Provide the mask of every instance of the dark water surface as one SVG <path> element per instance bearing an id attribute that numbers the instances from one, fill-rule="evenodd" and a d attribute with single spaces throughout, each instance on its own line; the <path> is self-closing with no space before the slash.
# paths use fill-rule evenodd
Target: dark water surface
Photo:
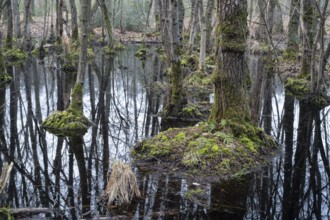
<path id="1" fill-rule="evenodd" d="M 132 162 L 128 152 L 137 141 L 155 134 L 160 130 L 160 118 L 156 115 L 161 111 L 162 103 L 161 98 L 166 90 L 161 83 L 166 68 L 163 62 L 151 54 L 143 63 L 134 56 L 139 45 L 128 45 L 126 50 L 114 59 L 105 56 L 96 48 L 96 59 L 89 62 L 84 85 L 84 114 L 95 123 L 83 138 L 84 157 L 83 161 L 87 170 L 87 183 L 88 192 L 80 192 L 80 179 L 77 164 L 69 147 L 71 141 L 67 138 L 60 138 L 45 132 L 40 126 L 41 121 L 56 110 L 63 110 L 68 106 L 71 90 L 75 80 L 74 76 L 61 70 L 61 63 L 58 56 L 49 56 L 42 60 L 31 58 L 26 65 L 7 68 L 7 73 L 13 75 L 12 83 L 0 89 L 1 162 L 15 159 L 16 165 L 9 182 L 7 193 L 1 200 L 3 206 L 15 208 L 28 207 L 51 207 L 54 211 L 54 215 L 50 216 L 39 215 L 36 219 L 49 218 L 57 218 L 80 219 L 82 214 L 80 193 L 87 194 L 91 201 L 91 212 L 94 217 L 108 216 L 114 219 L 330 219 L 329 184 L 330 173 L 329 164 L 328 109 L 317 111 L 308 108 L 297 101 L 291 100 L 293 108 L 291 120 L 285 120 L 284 108 L 289 109 L 288 97 L 284 97 L 283 87 L 280 80 L 275 80 L 273 93 L 272 133 L 283 146 L 283 154 L 273 160 L 271 165 L 249 174 L 225 181 L 217 182 L 205 182 L 192 176 L 182 177 L 164 173 L 135 168 L 142 197 L 127 208 L 106 210 L 98 202 L 98 197 L 103 190 L 109 165 L 115 161 Z M 257 72 L 259 57 L 250 58 L 252 72 Z M 293 125 L 292 150 L 286 131 Z M 302 114 L 298 109 L 304 109 Z"/>

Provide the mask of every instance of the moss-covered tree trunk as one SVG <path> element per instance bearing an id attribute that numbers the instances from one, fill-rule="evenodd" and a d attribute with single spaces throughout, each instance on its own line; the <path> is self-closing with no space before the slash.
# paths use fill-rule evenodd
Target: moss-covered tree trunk
<path id="1" fill-rule="evenodd" d="M 303 54 L 302 59 L 301 70 L 300 74 L 302 77 L 306 77 L 310 75 L 311 74 L 312 62 L 312 49 L 314 40 L 315 32 L 315 22 L 317 18 L 316 16 L 315 18 L 315 8 L 313 0 L 303 0 L 303 13 L 302 11 L 303 16 L 302 18 L 303 24 L 303 34 L 302 32 L 303 38 Z"/>
<path id="2" fill-rule="evenodd" d="M 296 56 L 296 55 L 299 50 L 299 36 L 298 32 L 299 26 L 300 2 L 300 0 L 293 0 L 291 1 L 290 10 L 290 18 L 288 28 L 288 39 L 286 52 L 287 56 L 288 56 L 292 58 Z"/>
<path id="3" fill-rule="evenodd" d="M 8 17 L 7 22 L 7 28 L 6 39 L 5 48 L 8 49 L 12 48 L 13 44 L 13 17 L 10 3 L 8 4 L 7 5 L 7 9 L 8 9 L 7 13 Z"/>
<path id="4" fill-rule="evenodd" d="M 214 89 L 215 99 L 211 115 L 211 120 L 219 122 L 223 119 L 232 119 L 240 121 L 250 120 L 250 103 L 248 90 L 250 86 L 250 78 L 245 59 L 246 40 L 248 35 L 247 20 L 247 1 L 245 0 L 239 1 L 229 0 L 225 2 L 220 1 L 218 15 L 219 22 L 217 34 L 217 57 L 216 68 L 214 72 Z"/>
<path id="5" fill-rule="evenodd" d="M 182 48 L 180 25 L 179 4 L 177 0 L 170 0 L 170 12 L 171 16 L 170 21 L 170 47 L 167 51 L 167 55 L 170 61 L 170 69 L 169 73 L 170 79 L 170 91 L 167 103 L 165 107 L 168 114 L 166 115 L 176 117 L 182 109 L 184 104 L 183 85 L 183 77 L 182 68 L 180 60 L 180 57 L 182 53 Z"/>
<path id="6" fill-rule="evenodd" d="M 171 0 L 167 2 L 169 5 L 164 4 L 162 9 L 163 17 L 169 17 L 169 22 L 164 24 L 167 31 L 162 30 L 162 37 L 164 41 L 165 51 L 169 61 L 169 72 L 168 70 L 170 85 L 166 103 L 164 108 L 166 113 L 166 118 L 177 117 L 181 111 L 183 107 L 185 102 L 183 90 L 183 81 L 182 68 L 180 60 L 180 57 L 182 53 L 182 41 L 181 36 L 180 25 L 179 2 L 176 0 Z"/>

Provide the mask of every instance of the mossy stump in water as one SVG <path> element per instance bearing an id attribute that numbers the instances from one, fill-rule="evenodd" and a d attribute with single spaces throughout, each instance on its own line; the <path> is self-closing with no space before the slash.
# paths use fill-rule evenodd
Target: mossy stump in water
<path id="1" fill-rule="evenodd" d="M 27 53 L 18 48 L 13 48 L 11 49 L 5 50 L 4 55 L 5 60 L 8 66 L 9 65 L 19 65 L 25 63 L 28 57 Z"/>
<path id="2" fill-rule="evenodd" d="M 45 130 L 58 136 L 65 136 L 72 137 L 81 136 L 85 134 L 92 123 L 84 115 L 82 111 L 82 96 L 83 84 L 76 84 L 74 87 L 71 97 L 72 97 L 71 103 L 68 109 L 63 111 L 57 111 L 50 115 L 43 121 L 42 125 Z"/>
<path id="3" fill-rule="evenodd" d="M 311 82 L 308 79 L 304 78 L 288 78 L 285 83 L 285 88 L 287 93 L 298 99 L 300 101 L 302 101 L 309 105 L 309 106 L 315 110 L 321 110 L 326 107 L 330 105 L 330 97 L 326 94 L 326 90 L 324 87 L 323 91 L 317 92 L 312 92 L 311 86 Z"/>
<path id="4" fill-rule="evenodd" d="M 161 170 L 165 169 L 170 171 L 181 172 L 196 175 L 202 177 L 215 177 L 224 178 L 232 176 L 238 176 L 255 169 L 268 164 L 268 158 L 278 151 L 277 145 L 272 138 L 260 129 L 246 122 L 238 122 L 227 120 L 224 120 L 219 124 L 208 122 L 192 127 L 176 129 L 170 129 L 157 135 L 149 140 L 145 140 L 140 143 L 133 149 L 132 154 L 138 164 L 142 162 L 155 163 L 155 168 L 159 166 Z"/>

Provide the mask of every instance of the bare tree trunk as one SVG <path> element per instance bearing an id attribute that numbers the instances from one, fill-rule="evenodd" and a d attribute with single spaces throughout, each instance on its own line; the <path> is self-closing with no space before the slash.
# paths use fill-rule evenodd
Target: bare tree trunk
<path id="1" fill-rule="evenodd" d="M 104 0 L 98 0 L 101 9 L 107 32 L 108 43 L 107 43 L 110 48 L 113 48 L 114 44 L 114 40 L 112 27 L 112 23 L 110 19 L 109 12 L 109 11 L 106 5 Z"/>
<path id="2" fill-rule="evenodd" d="M 289 57 L 290 57 L 298 52 L 299 52 L 299 38 L 298 31 L 299 27 L 300 5 L 300 0 L 291 0 L 290 13 L 290 18 L 288 28 L 288 39 L 286 52 Z M 296 56 L 298 55 L 294 55 L 294 57 Z"/>
<path id="3" fill-rule="evenodd" d="M 283 192 L 282 215 L 282 220 L 290 220 L 292 210 L 291 209 L 291 197 L 292 189 L 291 191 L 292 177 L 292 169 L 293 147 L 294 125 L 294 97 L 288 94 L 285 94 L 284 109 L 283 124 L 283 128 L 285 136 L 285 144 L 284 167 L 284 173 Z"/>
<path id="4" fill-rule="evenodd" d="M 17 39 L 19 39 L 21 37 L 20 24 L 20 14 L 19 9 L 18 0 L 12 0 L 11 3 L 11 5 L 13 16 L 14 37 Z"/>
<path id="5" fill-rule="evenodd" d="M 24 46 L 25 50 L 29 51 L 30 50 L 32 46 L 30 32 L 30 26 L 29 28 L 30 20 L 29 16 L 30 12 L 30 4 L 31 0 L 25 0 L 24 5 L 25 10 L 24 11 L 24 37 Z"/>
<path id="6" fill-rule="evenodd" d="M 7 5 L 8 12 L 7 14 L 8 16 L 7 25 L 8 23 L 7 28 L 6 43 L 5 45 L 6 49 L 14 47 L 13 46 L 13 16 L 12 12 L 11 7 L 10 5 Z"/>
<path id="7" fill-rule="evenodd" d="M 273 33 L 276 34 L 283 34 L 284 32 L 283 20 L 281 4 L 280 4 L 279 0 L 276 0 L 275 2 L 274 19 L 274 28 Z"/>
<path id="8" fill-rule="evenodd" d="M 56 40 L 58 43 L 61 42 L 61 38 L 63 34 L 63 4 L 64 4 L 63 0 L 56 0 L 56 32 Z"/>
<path id="9" fill-rule="evenodd" d="M 188 46 L 189 50 L 192 50 L 194 45 L 198 30 L 198 17 L 199 9 L 198 11 L 199 5 L 200 0 L 191 0 L 191 8 L 192 6 L 191 14 L 190 29 L 190 33 L 189 37 Z"/>
<path id="10" fill-rule="evenodd" d="M 203 0 L 199 0 L 199 6 L 200 4 L 199 11 L 200 28 L 201 32 L 200 48 L 199 65 L 199 69 L 203 71 L 205 68 L 206 49 L 206 44 L 207 38 L 206 40 L 207 34 L 206 19 L 206 15 L 204 12 L 204 7 Z"/>
<path id="11" fill-rule="evenodd" d="M 214 0 L 208 0 L 205 14 L 206 34 L 206 51 L 210 52 L 212 49 L 213 44 L 212 40 L 212 36 L 211 35 L 213 27 L 212 20 L 215 4 L 214 5 Z"/>

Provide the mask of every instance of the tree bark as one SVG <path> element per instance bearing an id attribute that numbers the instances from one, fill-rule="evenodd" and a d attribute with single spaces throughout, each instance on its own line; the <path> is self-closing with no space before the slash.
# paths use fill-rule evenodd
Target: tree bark
<path id="1" fill-rule="evenodd" d="M 206 49 L 206 40 L 207 34 L 206 19 L 206 15 L 204 12 L 204 7 L 203 0 L 199 0 L 199 6 L 200 4 L 199 11 L 200 29 L 201 33 L 200 46 L 199 67 L 200 70 L 204 70 L 205 68 Z"/>
<path id="2" fill-rule="evenodd" d="M 286 52 L 290 54 L 293 53 L 297 53 L 299 50 L 299 37 L 298 33 L 299 25 L 300 4 L 300 0 L 291 0 L 290 11 L 290 18 L 288 26 L 288 39 Z"/>
<path id="3" fill-rule="evenodd" d="M 179 17 L 179 5 L 177 0 L 170 0 L 170 11 L 172 15 L 170 22 L 170 50 L 168 55 L 170 62 L 170 77 L 171 87 L 170 91 L 169 100 L 167 107 L 168 116 L 177 116 L 183 107 L 184 103 L 183 92 L 183 82 L 182 67 L 180 62 L 181 50 L 181 41 Z"/>
<path id="4" fill-rule="evenodd" d="M 71 14 L 71 24 L 72 40 L 73 42 L 78 41 L 78 25 L 77 12 L 77 8 L 74 0 L 70 0 Z"/>
<path id="5" fill-rule="evenodd" d="M 215 99 L 210 119 L 219 123 L 223 119 L 231 119 L 241 121 L 245 121 L 250 120 L 250 103 L 248 90 L 251 82 L 245 59 L 246 40 L 248 35 L 247 20 L 247 1 L 245 0 L 240 1 L 230 0 L 225 2 L 221 1 L 219 3 L 219 11 L 217 16 L 219 20 L 217 36 L 218 41 L 217 48 L 217 57 L 216 68 L 214 72 L 214 87 Z"/>
<path id="6" fill-rule="evenodd" d="M 108 42 L 107 43 L 110 48 L 113 48 L 114 44 L 114 40 L 112 27 L 112 23 L 110 19 L 109 12 L 109 11 L 106 5 L 104 0 L 98 0 L 102 13 L 104 22 L 105 22 L 105 26 L 106 26 Z"/>

